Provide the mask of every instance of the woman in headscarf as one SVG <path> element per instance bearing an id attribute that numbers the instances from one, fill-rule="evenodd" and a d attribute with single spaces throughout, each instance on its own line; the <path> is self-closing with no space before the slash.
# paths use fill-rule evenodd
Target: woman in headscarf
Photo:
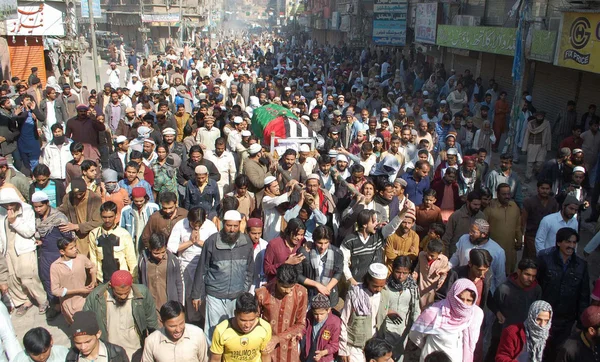
<path id="1" fill-rule="evenodd" d="M 550 304 L 539 299 L 530 306 L 527 318 L 523 323 L 510 325 L 503 330 L 501 338 L 495 358 L 495 362 L 541 362 L 546 342 L 549 336 L 549 332 L 551 327 L 552 312 L 552 308 Z"/>
<path id="2" fill-rule="evenodd" d="M 477 130 L 474 136 L 472 148 L 477 149 L 483 148 L 487 150 L 486 163 L 490 164 L 492 153 L 492 145 L 496 142 L 496 138 L 492 129 L 490 121 L 484 121 L 481 129 Z"/>
<path id="3" fill-rule="evenodd" d="M 450 288 L 446 299 L 436 302 L 424 311 L 415 322 L 409 334 L 409 338 L 421 349 L 420 362 L 423 362 L 426 356 L 433 352 L 442 351 L 450 356 L 450 362 L 473 362 L 473 357 L 478 339 L 483 318 L 483 312 L 475 303 L 478 298 L 477 288 L 470 280 L 463 278 L 457 280 Z"/>
<path id="4" fill-rule="evenodd" d="M 410 257 L 406 256 L 399 256 L 394 261 L 392 265 L 392 272 L 387 280 L 386 290 L 388 291 L 389 299 L 388 303 L 389 309 L 388 314 L 384 323 L 384 327 L 380 331 L 381 337 L 387 341 L 393 348 L 393 357 L 394 361 L 403 361 L 403 357 L 407 341 L 407 336 L 413 323 L 418 317 L 421 312 L 420 308 L 418 287 L 411 274 L 412 261 Z"/>

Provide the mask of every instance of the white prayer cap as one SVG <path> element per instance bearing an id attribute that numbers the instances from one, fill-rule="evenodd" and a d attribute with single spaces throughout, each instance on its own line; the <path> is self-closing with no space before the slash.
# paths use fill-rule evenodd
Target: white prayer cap
<path id="1" fill-rule="evenodd" d="M 230 210 L 224 213 L 224 220 L 229 221 L 241 221 L 241 214 L 236 210 Z"/>
<path id="2" fill-rule="evenodd" d="M 302 144 L 300 147 L 299 152 L 310 152 L 310 147 L 306 144 Z"/>
<path id="3" fill-rule="evenodd" d="M 250 155 L 254 155 L 258 153 L 262 150 L 262 147 L 257 143 L 250 145 L 249 149 L 249 153 Z"/>
<path id="4" fill-rule="evenodd" d="M 208 174 L 208 170 L 206 166 L 202 165 L 197 165 L 194 170 L 196 174 Z"/>
<path id="5" fill-rule="evenodd" d="M 315 173 L 313 173 L 307 176 L 307 180 L 315 179 L 316 180 L 320 180 L 319 176 Z"/>
<path id="6" fill-rule="evenodd" d="M 384 264 L 380 263 L 374 263 L 369 266 L 369 268 L 368 273 L 375 279 L 385 280 L 388 276 L 388 269 Z"/>
<path id="7" fill-rule="evenodd" d="M 276 178 L 273 176 L 267 176 L 264 181 L 264 185 L 265 187 L 276 181 Z"/>
<path id="8" fill-rule="evenodd" d="M 577 166 L 573 168 L 573 172 L 581 172 L 585 173 L 585 168 L 581 166 Z"/>
<path id="9" fill-rule="evenodd" d="M 127 141 L 127 137 L 122 135 L 118 136 L 117 136 L 116 140 L 116 144 L 119 144 L 124 142 Z"/>
<path id="10" fill-rule="evenodd" d="M 234 116 L 233 122 L 236 124 L 241 124 L 243 122 L 243 118 L 238 116 L 236 116 L 235 118 Z"/>
<path id="11" fill-rule="evenodd" d="M 389 110 L 386 108 L 382 108 L 380 112 L 383 113 L 389 113 Z"/>
<path id="12" fill-rule="evenodd" d="M 243 130 L 241 133 L 241 134 L 243 137 L 247 137 L 251 136 L 251 132 L 248 130 Z"/>
<path id="13" fill-rule="evenodd" d="M 458 152 L 456 148 L 449 148 L 447 151 L 447 155 L 458 155 Z"/>
<path id="14" fill-rule="evenodd" d="M 31 201 L 32 203 L 36 202 L 40 202 L 49 201 L 49 197 L 48 196 L 45 192 L 41 191 L 37 191 L 32 194 Z"/>
<path id="15" fill-rule="evenodd" d="M 347 156 L 343 155 L 344 154 L 340 154 L 336 157 L 336 161 L 339 161 L 348 162 L 348 160 Z"/>
<path id="16" fill-rule="evenodd" d="M 176 131 L 173 128 L 169 127 L 167 128 L 165 128 L 162 132 L 163 135 L 176 135 Z"/>

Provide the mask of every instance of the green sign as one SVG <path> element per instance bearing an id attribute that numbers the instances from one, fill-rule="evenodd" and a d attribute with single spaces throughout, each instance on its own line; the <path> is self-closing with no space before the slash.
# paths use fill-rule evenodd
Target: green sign
<path id="1" fill-rule="evenodd" d="M 515 51 L 516 28 L 490 27 L 478 27 L 443 25 L 438 25 L 437 37 L 436 44 L 452 48 L 456 48 L 510 56 L 513 56 Z M 527 58 L 552 63 L 554 56 L 554 49 L 556 41 L 556 32 L 548 31 L 533 30 L 530 51 Z"/>

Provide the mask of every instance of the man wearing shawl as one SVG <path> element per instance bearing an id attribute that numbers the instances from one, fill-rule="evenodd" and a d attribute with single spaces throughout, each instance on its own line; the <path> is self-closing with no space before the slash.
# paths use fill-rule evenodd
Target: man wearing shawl
<path id="1" fill-rule="evenodd" d="M 384 264 L 378 263 L 374 263 L 370 265 L 368 273 L 364 279 L 364 283 L 352 287 L 348 294 L 344 308 L 341 313 L 342 326 L 341 330 L 339 355 L 342 357 L 342 362 L 364 362 L 365 358 L 363 354 L 363 350 L 368 339 L 374 336 L 380 328 L 387 317 L 389 305 L 389 295 L 385 288 L 388 270 Z"/>
<path id="2" fill-rule="evenodd" d="M 524 322 L 510 325 L 503 330 L 500 342 L 495 357 L 495 362 L 511 362 L 515 361 L 538 362 L 542 362 L 543 352 L 550 332 L 552 313 L 552 308 L 549 303 L 542 300 L 537 300 L 530 306 L 527 318 Z"/>
<path id="3" fill-rule="evenodd" d="M 551 128 L 550 122 L 545 119 L 545 112 L 536 112 L 535 119 L 528 122 L 523 141 L 522 151 L 527 152 L 527 158 L 526 179 L 527 183 L 533 176 L 534 168 L 536 173 L 542 170 L 541 168 L 546 160 L 546 153 L 551 150 L 552 143 Z"/>
<path id="4" fill-rule="evenodd" d="M 451 362 L 473 362 L 473 357 L 480 332 L 480 328 L 483 320 L 483 311 L 474 303 L 478 298 L 477 288 L 469 279 L 458 279 L 451 287 L 445 299 L 435 303 L 423 312 L 416 321 L 411 330 L 409 337 L 421 350 L 421 361 L 432 352 L 442 351 L 449 355 Z"/>

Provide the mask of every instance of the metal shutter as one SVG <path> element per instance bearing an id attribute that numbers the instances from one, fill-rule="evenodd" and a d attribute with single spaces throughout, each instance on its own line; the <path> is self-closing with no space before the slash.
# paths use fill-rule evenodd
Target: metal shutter
<path id="1" fill-rule="evenodd" d="M 44 49 L 42 37 L 34 37 L 14 36 L 15 41 L 13 44 L 12 37 L 7 38 L 10 55 L 11 75 L 26 81 L 31 73 L 31 67 L 38 67 L 38 75 L 42 83 L 42 86 L 45 87 L 47 77 L 44 59 Z M 27 38 L 27 47 L 25 44 L 25 38 Z"/>

